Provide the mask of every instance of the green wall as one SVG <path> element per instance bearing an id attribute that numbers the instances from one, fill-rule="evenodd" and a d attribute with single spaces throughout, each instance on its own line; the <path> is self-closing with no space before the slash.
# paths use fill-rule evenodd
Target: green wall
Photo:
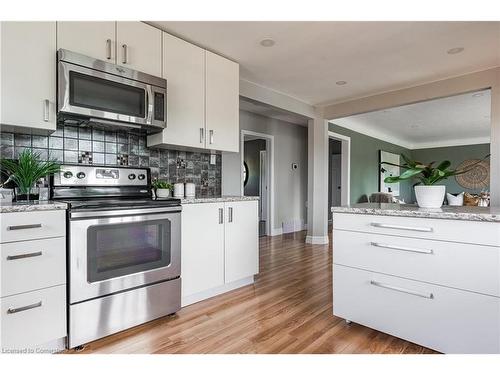
<path id="1" fill-rule="evenodd" d="M 372 193 L 378 191 L 378 174 L 379 150 L 382 150 L 395 153 L 404 153 L 409 155 L 413 158 L 425 163 L 435 161 L 450 160 L 452 168 L 456 167 L 463 161 L 467 159 L 479 159 L 490 153 L 490 144 L 485 144 L 447 147 L 413 150 L 409 150 L 403 147 L 355 132 L 337 125 L 330 123 L 328 130 L 351 137 L 351 203 L 366 202 L 367 197 Z M 400 188 L 401 197 L 408 203 L 413 203 L 415 199 L 412 186 L 414 182 L 410 181 L 401 183 Z M 452 177 L 442 183 L 447 187 L 447 192 L 456 193 L 464 191 L 475 192 L 479 191 L 467 190 L 457 184 L 455 178 Z"/>
<path id="2" fill-rule="evenodd" d="M 456 146 L 414 150 L 412 152 L 412 157 L 415 159 L 424 163 L 428 163 L 434 161 L 438 162 L 445 160 L 449 160 L 451 163 L 451 168 L 457 168 L 464 160 L 471 159 L 481 159 L 490 153 L 490 144 L 477 144 L 479 145 Z M 454 193 L 459 193 L 465 191 L 473 193 L 477 193 L 481 191 L 481 189 L 476 190 L 466 189 L 460 186 L 456 181 L 455 176 L 439 183 L 445 185 L 447 192 Z M 482 190 L 489 190 L 489 186 L 488 188 Z"/>
<path id="3" fill-rule="evenodd" d="M 379 191 L 379 150 L 382 150 L 395 153 L 403 153 L 410 154 L 409 150 L 403 147 L 361 134 L 334 124 L 330 122 L 328 130 L 351 137 L 351 176 L 350 197 L 351 203 L 366 202 L 370 194 Z M 409 182 L 404 182 L 400 184 L 400 196 L 407 202 L 412 202 L 412 184 Z"/>

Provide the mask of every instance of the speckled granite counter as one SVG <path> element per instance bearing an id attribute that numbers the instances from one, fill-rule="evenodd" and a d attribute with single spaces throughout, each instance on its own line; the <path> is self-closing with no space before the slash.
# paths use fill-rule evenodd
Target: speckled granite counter
<path id="1" fill-rule="evenodd" d="M 259 196 L 223 196 L 219 197 L 212 197 L 190 198 L 185 198 L 181 199 L 181 203 L 184 204 L 208 203 L 227 202 L 248 201 L 259 200 Z"/>
<path id="2" fill-rule="evenodd" d="M 330 209 L 334 213 L 364 214 L 373 215 L 411 217 L 423 218 L 457 220 L 495 222 L 500 222 L 500 207 L 452 206 L 444 206 L 439 209 L 430 209 L 420 208 L 415 205 L 394 204 L 384 203 L 362 203 L 349 206 L 333 207 Z"/>
<path id="3" fill-rule="evenodd" d="M 0 213 L 24 212 L 37 211 L 60 210 L 65 210 L 68 206 L 64 203 L 49 201 L 39 201 L 41 202 L 20 203 L 16 202 L 8 203 L 0 203 Z"/>

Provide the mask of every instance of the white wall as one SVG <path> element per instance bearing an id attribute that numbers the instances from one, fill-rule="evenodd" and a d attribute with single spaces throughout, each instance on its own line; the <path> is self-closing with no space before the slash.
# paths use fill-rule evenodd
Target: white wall
<path id="1" fill-rule="evenodd" d="M 283 222 L 295 220 L 307 222 L 306 202 L 307 198 L 307 127 L 300 126 L 279 120 L 240 110 L 240 130 L 247 130 L 274 135 L 274 175 L 275 187 L 274 200 L 274 225 L 273 232 L 278 234 Z M 241 173 L 240 155 L 233 153 L 224 153 L 222 160 L 222 195 L 241 195 L 240 177 Z M 298 163 L 298 169 L 293 172 L 291 168 L 292 163 Z"/>

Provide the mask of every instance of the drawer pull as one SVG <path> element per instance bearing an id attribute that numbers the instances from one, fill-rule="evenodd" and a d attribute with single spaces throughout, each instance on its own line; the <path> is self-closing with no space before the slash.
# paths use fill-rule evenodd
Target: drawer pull
<path id="1" fill-rule="evenodd" d="M 374 242 L 371 242 L 371 245 L 375 247 L 391 249 L 417 253 L 426 254 L 433 254 L 433 250 L 429 249 L 419 249 L 410 247 L 398 246 L 393 245 Z"/>
<path id="2" fill-rule="evenodd" d="M 371 223 L 371 226 L 381 228 L 393 229 L 404 230 L 422 232 L 433 232 L 433 228 L 427 227 L 417 227 L 403 226 L 390 224 L 378 223 Z"/>
<path id="3" fill-rule="evenodd" d="M 42 254 L 42 252 L 40 251 L 38 252 L 29 253 L 17 255 L 11 255 L 7 256 L 7 260 L 14 260 L 27 258 L 41 256 Z"/>
<path id="4" fill-rule="evenodd" d="M 29 305 L 17 308 L 10 308 L 7 310 L 7 314 L 12 314 L 17 313 L 28 310 L 40 307 L 42 306 L 42 301 L 38 301 L 40 302 Z"/>
<path id="5" fill-rule="evenodd" d="M 407 289 L 405 288 L 394 286 L 388 284 L 382 283 L 372 280 L 370 282 L 371 285 L 379 287 L 396 291 L 425 298 L 429 299 L 433 299 L 434 297 L 432 293 L 424 293 Z"/>
<path id="6" fill-rule="evenodd" d="M 41 228 L 42 226 L 42 224 L 26 224 L 28 225 L 24 225 L 8 226 L 7 229 L 10 230 L 17 230 L 30 229 Z"/>

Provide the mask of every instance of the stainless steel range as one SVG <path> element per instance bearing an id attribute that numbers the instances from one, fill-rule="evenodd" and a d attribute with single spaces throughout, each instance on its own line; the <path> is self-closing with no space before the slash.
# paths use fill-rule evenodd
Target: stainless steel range
<path id="1" fill-rule="evenodd" d="M 180 241 L 181 217 L 180 200 L 174 199 L 154 201 L 151 197 L 149 168 L 104 167 L 75 165 L 62 165 L 62 172 L 54 177 L 51 198 L 69 203 L 68 218 L 69 339 L 67 347 L 71 348 L 180 310 L 181 281 L 180 277 L 181 247 Z"/>

